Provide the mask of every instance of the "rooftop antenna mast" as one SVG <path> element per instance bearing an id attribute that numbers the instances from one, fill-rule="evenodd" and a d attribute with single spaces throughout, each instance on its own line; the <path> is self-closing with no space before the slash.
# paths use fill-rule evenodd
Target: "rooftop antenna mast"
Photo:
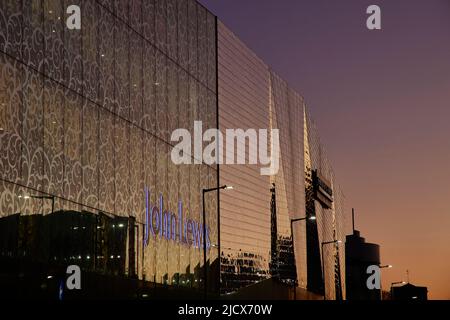
<path id="1" fill-rule="evenodd" d="M 352 208 L 352 222 L 353 234 L 355 231 L 355 218 L 354 216 L 355 212 L 354 208 Z"/>

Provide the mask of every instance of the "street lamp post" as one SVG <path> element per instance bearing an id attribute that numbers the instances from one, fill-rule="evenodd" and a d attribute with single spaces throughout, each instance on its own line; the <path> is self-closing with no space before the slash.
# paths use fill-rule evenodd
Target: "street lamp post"
<path id="1" fill-rule="evenodd" d="M 233 189 L 233 187 L 224 185 L 224 186 L 212 188 L 204 189 L 202 191 L 202 203 L 203 225 L 203 249 L 204 271 L 204 298 L 206 301 L 207 295 L 207 269 L 206 264 L 207 260 L 206 253 L 207 248 L 206 247 L 206 220 L 205 199 L 205 194 L 209 192 L 222 190 L 223 189 Z M 218 244 L 219 250 L 220 253 L 220 244 Z"/>
<path id="2" fill-rule="evenodd" d="M 321 245 L 322 266 L 323 284 L 324 287 L 323 288 L 324 300 L 326 300 L 326 293 L 325 278 L 324 261 L 324 246 L 330 244 L 338 244 L 342 242 L 341 240 L 334 240 L 332 241 L 322 242 Z"/>
<path id="3" fill-rule="evenodd" d="M 381 269 L 386 268 L 391 268 L 394 266 L 390 265 L 379 265 L 380 270 Z M 383 296 L 382 285 L 381 278 L 380 281 L 380 290 L 381 300 L 383 300 Z"/>
<path id="4" fill-rule="evenodd" d="M 294 266 L 296 266 L 295 261 L 295 249 L 294 244 L 293 227 L 293 223 L 296 222 L 305 220 L 309 219 L 310 220 L 314 220 L 317 218 L 314 216 L 309 216 L 311 217 L 305 216 L 307 217 L 292 219 L 290 221 L 290 226 L 291 232 L 292 246 L 294 262 Z M 293 283 L 294 293 L 294 299 L 295 301 L 297 297 L 296 294 L 297 281 L 298 280 L 294 279 L 294 285 Z"/>

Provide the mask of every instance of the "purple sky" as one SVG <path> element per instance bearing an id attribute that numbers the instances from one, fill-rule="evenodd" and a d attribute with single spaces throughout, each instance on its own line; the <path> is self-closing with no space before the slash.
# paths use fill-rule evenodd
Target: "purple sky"
<path id="1" fill-rule="evenodd" d="M 344 0 L 199 0 L 214 13 L 254 51 L 294 88 L 304 96 L 321 134 L 322 140 L 345 192 L 349 220 L 351 207 L 356 207 L 356 225 L 368 242 L 380 243 L 382 263 L 395 265 L 392 269 L 382 271 L 383 287 L 388 289 L 391 282 L 407 280 L 405 270 L 409 269 L 411 283 L 428 286 L 430 299 L 450 299 L 450 42 L 450 0 Z M 370 31 L 366 29 L 366 8 L 373 3 L 382 8 L 382 31 Z"/>

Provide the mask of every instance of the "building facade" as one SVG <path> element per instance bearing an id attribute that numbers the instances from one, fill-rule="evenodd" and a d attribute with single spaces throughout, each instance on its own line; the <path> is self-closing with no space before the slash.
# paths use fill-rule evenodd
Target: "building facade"
<path id="1" fill-rule="evenodd" d="M 51 247 L 47 241 L 31 244 L 21 238 L 37 236 L 32 222 L 27 224 L 23 218 L 17 224 L 26 234 L 4 239 L 3 243 L 15 248 L 7 251 L 46 263 L 75 263 L 97 272 L 114 272 L 108 265 L 121 264 L 121 273 L 156 282 L 198 287 L 203 277 L 203 256 L 200 242 L 194 241 L 196 236 L 201 237 L 201 189 L 217 185 L 217 167 L 208 165 L 176 166 L 170 159 L 174 143 L 170 139 L 173 129 L 192 127 L 194 120 L 202 120 L 205 129 L 217 127 L 216 78 L 216 18 L 194 0 L 81 1 L 81 30 L 69 30 L 66 25 L 66 9 L 73 1 L 54 0 L 2 1 L 0 12 L 0 158 L 0 215 L 2 219 L 12 215 L 29 216 L 66 215 L 70 212 L 81 216 L 66 226 L 75 235 L 60 238 L 60 250 Z M 212 195 L 206 198 L 208 242 L 217 242 L 217 196 Z M 82 224 L 83 217 L 91 214 L 131 218 L 119 224 L 96 221 L 92 237 L 79 236 L 83 230 L 91 230 L 90 223 Z M 119 227 L 124 228 L 120 254 L 101 254 L 97 252 L 114 252 L 98 243 L 108 243 L 107 228 Z M 42 247 L 36 252 L 45 253 L 33 255 L 29 245 Z M 93 238 L 97 242 L 83 246 L 81 242 Z M 176 226 L 177 233 L 169 234 L 171 226 Z M 208 252 L 208 260 L 218 260 Z M 64 254 L 64 245 L 71 254 Z M 68 247 L 80 248 L 77 253 Z"/>
<path id="2" fill-rule="evenodd" d="M 90 272 L 139 279 L 164 285 L 200 289 L 204 280 L 204 246 L 206 242 L 208 292 L 232 293 L 269 278 L 275 278 L 288 286 L 295 285 L 331 299 L 345 297 L 343 251 L 338 245 L 320 246 L 324 242 L 344 239 L 344 199 L 302 96 L 295 91 L 212 14 L 194 0 L 84 0 L 77 3 L 65 0 L 5 1 L 0 8 L 0 196 L 0 258 L 39 263 L 44 266 L 75 264 Z M 279 129 L 280 147 L 279 169 L 274 176 L 262 176 L 258 165 L 210 165 L 190 154 L 192 165 L 177 165 L 170 159 L 176 143 L 170 137 L 177 128 L 193 129 L 194 121 L 202 121 L 203 131 L 213 128 Z M 69 29 L 66 24 L 68 6 L 74 4 L 81 8 L 81 30 Z M 235 191 L 205 193 L 206 222 L 202 216 L 202 190 L 232 184 Z M 316 217 L 296 222 L 291 226 L 291 219 Z"/>
<path id="3" fill-rule="evenodd" d="M 410 283 L 407 283 L 401 286 L 391 286 L 391 300 L 398 300 L 405 301 L 410 300 L 424 301 L 428 300 L 428 288 L 421 286 L 417 286 Z"/>
<path id="4" fill-rule="evenodd" d="M 321 243 L 335 240 L 345 241 L 344 197 L 322 145 L 317 131 L 307 109 L 303 97 L 294 90 L 222 23 L 218 22 L 219 126 L 222 132 L 231 128 L 254 129 L 267 128 L 279 130 L 280 155 L 278 173 L 271 176 L 263 176 L 256 165 L 225 165 L 220 167 L 220 183 L 234 186 L 236 191 L 220 194 L 221 260 L 221 293 L 229 293 L 271 277 L 287 284 L 296 282 L 298 286 L 320 295 L 325 294 L 328 299 L 342 299 L 345 295 L 345 251 L 339 244 L 323 246 L 323 265 Z M 321 202 L 317 174 L 327 183 L 329 203 Z M 291 236 L 291 220 L 307 217 L 304 221 L 293 222 Z M 246 149 L 247 157 L 251 149 Z"/>
<path id="5" fill-rule="evenodd" d="M 367 286 L 366 281 L 368 277 L 367 270 L 369 266 L 380 266 L 380 247 L 378 244 L 366 242 L 358 230 L 353 230 L 352 234 L 346 236 L 345 250 L 346 266 L 346 276 L 347 300 L 380 300 L 382 296 L 381 288 L 370 290 Z"/>

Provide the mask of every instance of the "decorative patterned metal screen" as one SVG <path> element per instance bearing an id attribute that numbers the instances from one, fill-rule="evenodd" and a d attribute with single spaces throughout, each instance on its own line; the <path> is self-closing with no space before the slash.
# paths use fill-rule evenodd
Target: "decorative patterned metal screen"
<path id="1" fill-rule="evenodd" d="M 134 218 L 138 227 L 123 236 L 138 239 L 122 242 L 135 247 L 134 251 L 123 250 L 121 273 L 133 275 L 137 271 L 139 278 L 186 286 L 199 286 L 202 275 L 199 270 L 203 266 L 202 251 L 156 237 L 143 249 L 142 240 L 145 206 L 144 188 L 152 190 L 150 202 L 154 204 L 161 193 L 164 198 L 164 209 L 176 211 L 181 200 L 186 217 L 201 221 L 201 189 L 217 186 L 217 167 L 203 165 L 177 166 L 169 159 L 173 144 L 169 139 L 173 130 L 179 128 L 192 129 L 194 120 L 203 120 L 204 130 L 217 127 L 216 80 L 216 18 L 194 0 L 135 0 L 131 1 L 3 0 L 0 9 L 0 216 L 3 220 L 20 213 L 20 225 L 36 216 L 59 212 L 74 212 L 85 217 L 104 213 L 112 217 Z M 217 193 L 206 198 L 207 223 L 210 227 L 211 241 L 217 243 Z M 81 30 L 69 30 L 66 26 L 66 8 L 73 4 L 80 5 L 82 20 Z M 218 263 L 218 253 L 211 250 L 207 252 L 211 263 Z M 100 255 L 107 266 L 118 254 Z M 50 196 L 54 198 L 54 209 L 50 209 L 50 201 L 30 196 Z M 87 253 L 73 261 L 88 264 Z M 45 246 L 48 257 L 53 247 Z"/>

